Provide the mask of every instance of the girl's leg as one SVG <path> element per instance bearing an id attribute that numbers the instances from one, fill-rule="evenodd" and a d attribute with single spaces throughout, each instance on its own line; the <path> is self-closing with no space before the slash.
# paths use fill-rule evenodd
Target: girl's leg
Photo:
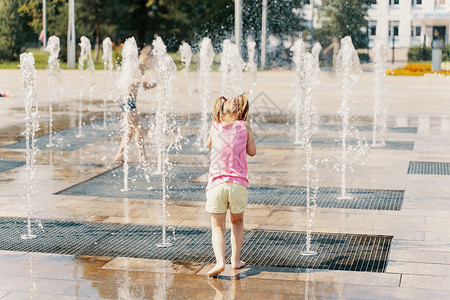
<path id="1" fill-rule="evenodd" d="M 136 109 L 134 109 L 131 116 L 132 120 L 133 127 L 135 135 L 137 146 L 138 144 L 139 154 L 139 158 L 141 163 L 146 162 L 146 158 L 145 147 L 144 138 L 142 132 L 142 125 L 141 125 L 139 116 Z"/>
<path id="2" fill-rule="evenodd" d="M 231 260 L 232 267 L 235 269 L 238 269 L 246 265 L 246 263 L 240 260 L 240 255 L 242 247 L 244 236 L 244 224 L 243 220 L 244 216 L 244 212 L 235 214 L 230 212 L 230 221 L 232 225 L 231 238 L 232 255 Z"/>
<path id="3" fill-rule="evenodd" d="M 124 158 L 123 157 L 123 153 L 126 145 L 127 146 L 131 140 L 134 133 L 133 126 L 131 121 L 130 116 L 128 116 L 127 125 L 127 127 L 121 141 L 120 146 L 116 154 L 114 161 L 117 162 L 122 162 Z"/>
<path id="4" fill-rule="evenodd" d="M 225 238 L 224 238 L 226 227 L 226 213 L 211 213 L 212 238 L 212 243 L 215 256 L 216 260 L 216 264 L 208 273 L 209 276 L 214 276 L 218 274 L 223 271 L 224 271 L 225 267 Z"/>

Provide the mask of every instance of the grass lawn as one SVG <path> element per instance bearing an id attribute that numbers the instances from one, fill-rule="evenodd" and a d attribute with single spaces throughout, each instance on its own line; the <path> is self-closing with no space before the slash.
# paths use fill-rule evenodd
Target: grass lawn
<path id="1" fill-rule="evenodd" d="M 46 52 L 42 51 L 38 49 L 29 49 L 25 52 L 29 52 L 33 53 L 35 60 L 35 69 L 47 69 L 47 61 L 50 54 Z M 21 63 L 18 61 L 10 61 L 8 62 L 0 62 L 0 69 L 20 69 L 19 64 Z M 178 70 L 182 69 L 181 56 L 179 53 L 169 53 L 176 65 Z M 216 55 L 212 67 L 212 71 L 217 71 L 219 67 L 220 63 L 220 55 Z M 194 71 L 198 70 L 198 61 L 197 57 L 193 57 L 189 70 Z M 103 61 L 94 61 L 96 71 L 97 70 L 103 70 L 104 68 Z M 60 69 L 67 69 L 67 62 L 60 62 Z M 92 51 L 92 57 L 94 57 L 94 51 Z M 78 62 L 76 62 L 76 68 L 78 68 Z"/>

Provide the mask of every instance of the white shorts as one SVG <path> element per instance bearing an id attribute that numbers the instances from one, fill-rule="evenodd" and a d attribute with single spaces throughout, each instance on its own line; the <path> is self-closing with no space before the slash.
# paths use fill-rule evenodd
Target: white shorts
<path id="1" fill-rule="evenodd" d="M 231 183 L 221 183 L 206 192 L 206 197 L 207 199 L 205 208 L 207 212 L 214 213 L 226 213 L 229 208 L 231 213 L 243 213 L 248 203 L 248 191 L 247 187 L 239 184 Z"/>

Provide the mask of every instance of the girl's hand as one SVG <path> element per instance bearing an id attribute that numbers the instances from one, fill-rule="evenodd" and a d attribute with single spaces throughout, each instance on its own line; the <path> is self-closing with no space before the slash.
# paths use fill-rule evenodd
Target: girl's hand
<path id="1" fill-rule="evenodd" d="M 247 141 L 246 151 L 249 156 L 254 156 L 256 153 L 256 146 L 254 136 L 251 129 L 250 125 L 246 122 L 245 123 L 246 129 L 248 138 Z"/>
<path id="2" fill-rule="evenodd" d="M 144 81 L 143 84 L 143 88 L 145 89 L 149 89 L 153 88 L 157 86 L 157 83 L 156 82 L 150 83 Z"/>

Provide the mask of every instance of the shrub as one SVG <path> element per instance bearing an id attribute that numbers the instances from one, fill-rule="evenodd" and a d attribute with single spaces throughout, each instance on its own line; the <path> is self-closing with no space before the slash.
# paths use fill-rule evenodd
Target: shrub
<path id="1" fill-rule="evenodd" d="M 426 61 L 431 60 L 431 47 L 428 47 L 424 48 L 421 46 L 414 46 L 408 49 L 408 62 Z"/>
<path id="2" fill-rule="evenodd" d="M 369 54 L 365 53 L 358 53 L 358 55 L 360 62 L 365 63 L 371 62 L 370 61 L 370 59 Z"/>

